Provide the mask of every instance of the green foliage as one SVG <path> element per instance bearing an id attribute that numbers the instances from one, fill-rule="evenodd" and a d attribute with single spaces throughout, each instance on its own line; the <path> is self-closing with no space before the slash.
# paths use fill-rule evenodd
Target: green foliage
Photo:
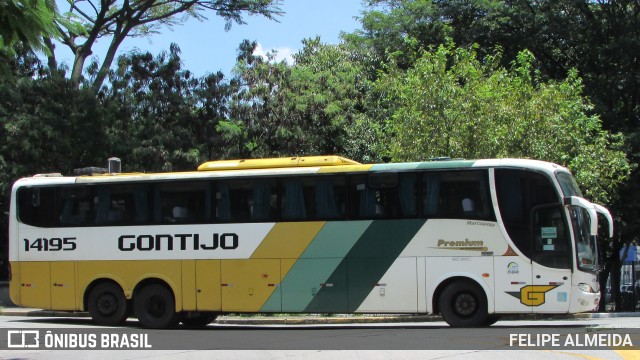
<path id="1" fill-rule="evenodd" d="M 14 57 L 25 49 L 42 52 L 46 54 L 50 53 L 45 44 L 44 37 L 59 37 L 59 33 L 55 25 L 54 19 L 58 14 L 53 0 L 3 0 L 0 4 L 0 76 L 5 77 L 10 77 L 12 72 L 7 63 L 11 62 Z"/>
<path id="2" fill-rule="evenodd" d="M 290 65 L 283 62 L 275 63 L 248 55 L 253 52 L 253 47 L 246 44 L 242 47 L 245 52 L 240 58 L 236 71 L 243 86 L 234 105 L 233 118 L 240 122 L 245 132 L 239 143 L 247 145 L 241 151 L 242 155 L 256 157 L 341 153 L 345 146 L 345 130 L 353 121 L 361 106 L 363 89 L 366 84 L 359 64 L 351 59 L 351 55 L 344 47 L 324 44 L 317 38 L 303 41 L 304 49 L 294 56 L 296 64 Z"/>
<path id="3" fill-rule="evenodd" d="M 0 136 L 3 140 L 0 144 L 0 151 L 7 167 L 1 172 L 4 195 L 14 179 L 18 177 L 36 173 L 49 172 L 61 172 L 70 173 L 74 168 L 89 164 L 95 164 L 95 159 L 105 159 L 104 115 L 94 95 L 90 92 L 74 89 L 68 81 L 60 79 L 50 79 L 44 78 L 33 80 L 23 78 L 14 84 L 4 82 L 0 84 Z"/>
<path id="4" fill-rule="evenodd" d="M 540 72 L 538 78 L 562 80 L 568 77 L 568 69 L 577 69 L 583 81 L 583 95 L 594 105 L 587 113 L 599 115 L 604 129 L 623 134 L 628 147 L 625 151 L 632 166 L 631 177 L 619 186 L 619 198 L 625 200 L 610 204 L 615 213 L 619 213 L 625 225 L 622 232 L 624 237 L 639 240 L 640 224 L 640 129 L 637 122 L 640 117 L 640 59 L 637 55 L 640 51 L 640 3 L 636 0 L 605 0 L 599 1 L 577 0 L 506 1 L 496 0 L 370 0 L 364 3 L 369 7 L 362 15 L 362 29 L 347 35 L 345 39 L 353 48 L 373 52 L 378 64 L 395 63 L 397 68 L 409 70 L 419 58 L 420 51 L 431 49 L 451 41 L 463 47 L 479 44 L 476 49 L 481 56 L 492 55 L 497 45 L 502 49 L 501 66 L 508 67 L 524 49 L 532 52 L 538 61 L 534 65 Z M 383 65 L 376 65 L 378 69 L 384 69 Z"/>
<path id="5" fill-rule="evenodd" d="M 43 36 L 48 37 L 55 37 L 59 34 L 55 26 L 54 19 L 56 13 L 55 2 L 46 0 L 4 0 L 0 6 L 0 49 L 13 54 L 13 47 L 16 43 L 21 42 L 35 50 L 40 51 L 47 51 L 43 41 Z"/>
<path id="6" fill-rule="evenodd" d="M 582 96 L 582 83 L 576 72 L 572 70 L 566 80 L 544 82 L 533 67 L 534 58 L 530 52 L 521 52 L 508 70 L 500 66 L 501 53 L 479 60 L 474 50 L 441 46 L 436 51 L 424 53 L 408 71 L 404 72 L 393 66 L 376 82 L 376 91 L 393 100 L 391 107 L 392 115 L 388 120 L 379 144 L 385 144 L 389 155 L 395 160 L 410 161 L 442 156 L 466 158 L 518 157 L 552 161 L 570 168 L 589 198 L 597 202 L 609 203 L 614 199 L 617 187 L 629 177 L 630 166 L 625 156 L 623 138 L 619 135 L 613 135 L 603 130 L 599 118 L 590 114 L 591 107 Z"/>
<path id="7" fill-rule="evenodd" d="M 121 157 L 127 169 L 141 171 L 167 171 L 192 170 L 201 162 L 217 157 L 224 153 L 227 142 L 218 132 L 226 130 L 225 124 L 227 103 L 231 86 L 223 82 L 224 78 L 222 74 L 211 74 L 200 79 L 196 78 L 187 70 L 183 70 L 179 54 L 180 50 L 176 45 L 172 45 L 169 52 L 164 52 L 155 57 L 148 53 L 134 53 L 118 58 L 118 69 L 112 72 L 110 78 L 112 87 L 103 89 L 104 106 L 111 109 L 116 116 L 112 119 L 109 129 L 109 136 L 113 145 L 111 154 Z"/>
<path id="8" fill-rule="evenodd" d="M 7 225 L 10 189 L 16 179 L 38 173 L 56 172 L 71 173 L 74 168 L 106 163 L 107 149 L 105 133 L 105 120 L 107 116 L 91 91 L 76 89 L 69 81 L 62 79 L 39 78 L 33 79 L 27 77 L 12 81 L 0 81 L 0 169 L 0 213 L 2 217 L 0 224 L 0 252 L 0 260 L 6 259 Z"/>

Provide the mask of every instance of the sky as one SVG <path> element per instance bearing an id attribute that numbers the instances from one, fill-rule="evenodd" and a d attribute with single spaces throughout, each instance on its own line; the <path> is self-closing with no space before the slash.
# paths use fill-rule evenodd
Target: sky
<path id="1" fill-rule="evenodd" d="M 191 18 L 186 24 L 174 26 L 172 31 L 164 27 L 159 34 L 154 34 L 145 38 L 128 38 L 120 46 L 118 56 L 136 49 L 151 52 L 154 56 L 163 51 L 168 51 L 171 43 L 176 43 L 180 48 L 183 67 L 198 76 L 221 71 L 228 77 L 234 66 L 239 44 L 245 39 L 258 42 L 259 46 L 256 53 L 262 55 L 272 50 L 277 50 L 279 55 L 276 60 L 285 59 L 301 49 L 303 39 L 320 36 L 322 43 L 336 44 L 340 42 L 340 32 L 348 33 L 360 28 L 360 22 L 356 19 L 364 9 L 360 0 L 283 0 L 280 7 L 285 14 L 278 18 L 279 22 L 269 20 L 261 16 L 242 16 L 247 24 L 243 25 L 233 24 L 231 30 L 224 31 L 224 21 L 213 13 L 208 16 L 209 20 L 201 22 Z M 73 58 L 71 52 L 62 45 L 58 45 L 56 52 L 59 61 L 71 67 Z M 109 44 L 105 39 L 94 46 L 94 55 L 102 59 Z M 65 7 L 59 7 L 62 12 Z"/>

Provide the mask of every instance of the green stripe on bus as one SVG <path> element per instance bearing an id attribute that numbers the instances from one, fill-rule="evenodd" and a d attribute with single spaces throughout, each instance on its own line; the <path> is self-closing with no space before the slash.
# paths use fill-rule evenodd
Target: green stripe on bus
<path id="1" fill-rule="evenodd" d="M 271 295 L 260 311 L 269 312 L 275 311 L 296 312 L 303 312 L 313 298 L 322 288 L 326 286 L 327 280 L 335 271 L 345 256 L 373 221 L 354 221 L 352 222 L 328 222 L 311 242 L 282 281 L 280 288 L 281 296 Z"/>
<path id="2" fill-rule="evenodd" d="M 410 241 L 424 224 L 426 220 L 422 219 L 413 219 L 409 220 L 384 220 L 374 221 L 361 236 L 315 296 L 309 305 L 305 308 L 305 312 L 353 312 L 358 308 Z"/>

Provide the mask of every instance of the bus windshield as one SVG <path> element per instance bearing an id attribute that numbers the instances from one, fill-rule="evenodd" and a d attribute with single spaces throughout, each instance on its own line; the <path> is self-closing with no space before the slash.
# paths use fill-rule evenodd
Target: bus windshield
<path id="1" fill-rule="evenodd" d="M 595 272 L 598 266 L 596 237 L 590 235 L 590 220 L 588 212 L 583 208 L 576 206 L 571 206 L 569 209 L 571 223 L 573 227 L 573 232 L 575 237 L 577 256 L 576 256 L 578 268 L 579 269 L 584 271 Z"/>
<path id="2" fill-rule="evenodd" d="M 583 196 L 574 178 L 570 173 L 564 171 L 560 171 L 556 173 L 556 177 L 561 187 L 564 196 L 567 197 L 576 196 L 582 198 Z"/>
<path id="3" fill-rule="evenodd" d="M 570 221 L 572 225 L 576 245 L 575 247 L 577 252 L 576 257 L 578 268 L 581 270 L 593 272 L 596 271 L 598 265 L 597 256 L 597 247 L 596 238 L 590 235 L 590 220 L 589 213 L 583 208 L 576 206 L 569 207 L 570 217 Z M 556 175 L 564 196 L 569 197 L 573 196 L 582 197 L 583 196 L 574 178 L 570 173 L 563 171 L 558 171 Z"/>

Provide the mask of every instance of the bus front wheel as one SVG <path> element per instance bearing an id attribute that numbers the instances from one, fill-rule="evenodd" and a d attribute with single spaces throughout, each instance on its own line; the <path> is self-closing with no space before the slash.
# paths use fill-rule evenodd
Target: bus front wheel
<path id="1" fill-rule="evenodd" d="M 104 282 L 95 286 L 91 291 L 88 298 L 88 310 L 94 322 L 99 325 L 114 326 L 124 323 L 128 315 L 127 302 L 122 289 L 116 284 L 108 282 Z"/>
<path id="2" fill-rule="evenodd" d="M 442 292 L 439 299 L 440 312 L 446 322 L 453 327 L 477 327 L 486 326 L 488 317 L 487 304 L 486 296 L 481 288 L 476 284 L 470 281 L 457 281 L 448 285 Z"/>
<path id="3" fill-rule="evenodd" d="M 175 301 L 172 292 L 164 286 L 159 284 L 149 284 L 138 290 L 134 296 L 134 309 L 137 317 L 143 327 L 156 329 L 173 327 L 178 324 L 179 315 L 175 310 Z"/>

